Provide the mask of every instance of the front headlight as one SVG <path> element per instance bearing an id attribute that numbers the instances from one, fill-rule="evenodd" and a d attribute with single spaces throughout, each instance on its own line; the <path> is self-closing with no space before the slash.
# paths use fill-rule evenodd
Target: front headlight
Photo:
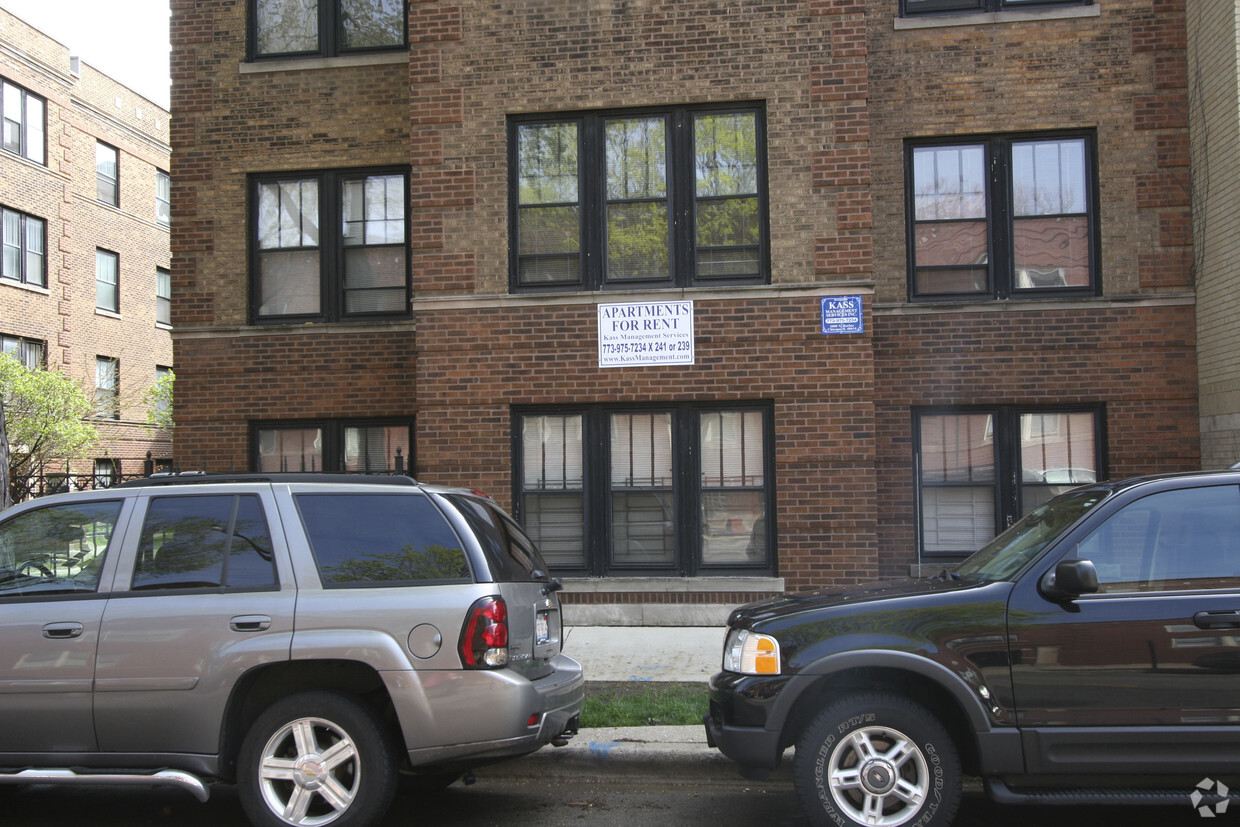
<path id="1" fill-rule="evenodd" d="M 725 644 L 722 667 L 726 671 L 750 675 L 776 675 L 780 673 L 780 653 L 778 641 L 773 637 L 748 630 L 731 630 Z"/>

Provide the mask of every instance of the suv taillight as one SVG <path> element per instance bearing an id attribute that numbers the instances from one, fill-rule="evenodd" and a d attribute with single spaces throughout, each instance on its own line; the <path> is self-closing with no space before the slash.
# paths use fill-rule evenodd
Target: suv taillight
<path id="1" fill-rule="evenodd" d="M 471 607 L 467 615 L 460 642 L 459 650 L 463 664 L 469 668 L 496 668 L 508 665 L 508 639 L 507 606 L 502 598 L 492 596 L 479 599 Z"/>

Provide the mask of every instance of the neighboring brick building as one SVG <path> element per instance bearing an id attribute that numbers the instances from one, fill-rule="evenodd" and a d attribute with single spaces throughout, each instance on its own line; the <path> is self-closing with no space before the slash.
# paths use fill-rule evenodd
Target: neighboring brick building
<path id="1" fill-rule="evenodd" d="M 45 468 L 45 472 L 107 475 L 141 473 L 148 454 L 156 461 L 171 462 L 171 434 L 149 428 L 144 397 L 161 370 L 171 369 L 169 202 L 169 113 L 70 55 L 66 47 L 6 11 L 0 9 L 0 73 L 3 114 L 3 149 L 0 153 L 0 208 L 3 212 L 3 268 L 0 274 L 0 336 L 4 350 L 31 365 L 41 364 L 79 380 L 98 405 L 96 459 Z"/>
<path id="2" fill-rule="evenodd" d="M 1098 476 L 1192 469 L 1200 464 L 1188 187 L 1184 8 L 1179 0 L 984 0 L 981 14 L 951 13 L 956 0 L 782 0 L 761 4 L 691 0 L 409 1 L 407 49 L 400 28 L 316 33 L 276 27 L 281 0 L 173 0 L 174 262 L 179 462 L 187 468 L 389 468 L 398 445 L 420 479 L 482 487 L 515 512 L 568 583 L 569 622 L 694 623 L 765 591 L 845 584 L 958 559 L 1054 490 Z M 650 331 L 625 341 L 619 327 Z"/>
<path id="3" fill-rule="evenodd" d="M 1203 467 L 1227 467 L 1240 460 L 1240 335 L 1240 115 L 1240 2 L 1194 3 L 1188 10 L 1188 74 L 1190 81 L 1190 98 L 1196 263 Z"/>

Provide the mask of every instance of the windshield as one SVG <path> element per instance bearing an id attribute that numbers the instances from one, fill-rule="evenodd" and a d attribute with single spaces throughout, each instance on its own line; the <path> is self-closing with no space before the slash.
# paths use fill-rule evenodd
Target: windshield
<path id="1" fill-rule="evenodd" d="M 1009 579 L 1081 519 L 1089 510 L 1109 496 L 1110 490 L 1091 488 L 1072 491 L 1055 498 L 1040 506 L 958 566 L 953 573 L 959 578 L 984 582 L 990 582 Z"/>

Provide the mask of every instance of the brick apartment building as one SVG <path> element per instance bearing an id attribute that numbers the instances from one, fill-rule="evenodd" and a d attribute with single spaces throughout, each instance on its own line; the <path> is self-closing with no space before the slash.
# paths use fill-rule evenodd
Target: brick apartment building
<path id="1" fill-rule="evenodd" d="M 1194 3 L 1187 9 L 1192 153 L 1195 258 L 1198 305 L 1198 345 L 1203 467 L 1226 467 L 1240 461 L 1240 361 L 1235 354 L 1240 353 L 1240 211 L 1237 199 L 1240 168 L 1240 3 Z"/>
<path id="2" fill-rule="evenodd" d="M 0 210 L 2 214 L 3 267 L 0 271 L 0 341 L 4 350 L 30 366 L 42 365 L 79 380 L 96 402 L 96 424 L 101 438 L 91 459 L 44 468 L 44 473 L 109 476 L 142 472 L 148 452 L 157 463 L 172 461 L 171 434 L 149 428 L 144 396 L 162 371 L 171 369 L 168 112 L 69 54 L 68 48 L 0 8 L 0 106 L 3 110 L 3 145 L 0 154 Z"/>
<path id="3" fill-rule="evenodd" d="M 527 526 L 566 585 L 570 622 L 670 624 L 718 620 L 723 608 L 771 591 L 847 584 L 955 561 L 1061 487 L 1090 479 L 1199 467 L 1184 0 L 773 0 L 761 4 L 718 0 L 416 0 L 368 4 L 380 18 L 333 20 L 334 3 L 320 1 L 318 27 L 281 0 L 173 0 L 173 266 L 179 462 L 186 468 L 361 470 L 392 467 L 398 448 L 418 478 L 487 489 Z"/>

